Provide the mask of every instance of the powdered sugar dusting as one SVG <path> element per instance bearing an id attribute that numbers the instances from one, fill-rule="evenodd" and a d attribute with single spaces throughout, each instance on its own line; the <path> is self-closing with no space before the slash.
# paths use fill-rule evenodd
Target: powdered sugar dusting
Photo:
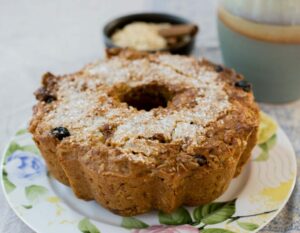
<path id="1" fill-rule="evenodd" d="M 48 113 L 44 122 L 52 127 L 64 126 L 68 128 L 71 133 L 72 140 L 85 141 L 94 136 L 103 136 L 101 129 L 104 125 L 112 126 L 114 130 L 109 140 L 113 145 L 125 150 L 139 151 L 138 147 L 146 147 L 141 151 L 148 154 L 155 149 L 145 145 L 145 141 L 162 140 L 169 142 L 184 141 L 188 140 L 194 143 L 198 143 L 206 132 L 205 128 L 207 124 L 214 121 L 231 107 L 228 96 L 223 89 L 224 85 L 218 78 L 218 73 L 201 66 L 197 60 L 185 57 L 166 55 L 155 55 L 155 61 L 143 58 L 130 61 L 123 58 L 116 57 L 87 66 L 81 74 L 67 76 L 59 82 L 58 100 L 54 109 Z M 148 84 L 154 82 L 167 86 L 174 86 L 186 90 L 195 90 L 196 96 L 187 101 L 195 101 L 195 106 L 171 109 L 167 112 L 158 110 L 140 111 L 123 103 L 110 96 L 107 92 L 119 84 L 126 84 L 129 88 Z M 145 146 L 136 146 L 141 144 Z"/>
<path id="2" fill-rule="evenodd" d="M 171 56 L 166 54 L 162 54 L 162 55 L 155 57 L 154 60 L 158 62 L 158 63 L 162 65 L 171 67 L 178 72 L 182 73 L 191 77 L 196 76 L 198 72 L 199 68 L 199 67 L 196 60 L 194 58 L 190 57 L 185 57 L 177 55 L 175 55 Z"/>

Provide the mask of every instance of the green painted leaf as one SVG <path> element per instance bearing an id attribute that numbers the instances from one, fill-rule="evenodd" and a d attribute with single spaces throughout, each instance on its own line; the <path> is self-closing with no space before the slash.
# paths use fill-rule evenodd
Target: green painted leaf
<path id="1" fill-rule="evenodd" d="M 269 156 L 269 152 L 276 144 L 277 139 L 277 135 L 275 134 L 270 138 L 266 141 L 266 142 L 259 145 L 259 146 L 261 149 L 262 150 L 260 155 L 254 160 L 256 161 L 264 161 L 268 160 Z"/>
<path id="2" fill-rule="evenodd" d="M 140 220 L 137 219 L 132 217 L 123 217 L 122 223 L 121 226 L 128 229 L 138 229 L 147 228 L 148 226 L 148 225 Z"/>
<path id="3" fill-rule="evenodd" d="M 170 214 L 162 213 L 164 212 L 159 212 L 159 222 L 162 224 L 171 225 L 175 225 L 190 224 L 193 222 L 190 213 L 183 207 L 181 207 L 177 209 L 177 210 Z"/>
<path id="4" fill-rule="evenodd" d="M 254 161 L 259 161 L 257 162 L 262 161 L 267 161 L 269 157 L 269 152 L 263 149 L 262 149 L 261 153 L 259 155 Z"/>
<path id="5" fill-rule="evenodd" d="M 22 146 L 21 146 L 17 143 L 13 141 L 12 141 L 9 146 L 5 154 L 4 160 L 4 164 L 6 164 L 6 161 L 9 156 L 13 153 L 18 150 L 22 150 Z"/>
<path id="6" fill-rule="evenodd" d="M 260 123 L 259 127 L 258 134 L 257 144 L 262 144 L 264 143 L 272 137 L 276 132 L 278 127 L 277 128 L 277 123 L 268 115 L 263 112 L 260 112 Z"/>
<path id="7" fill-rule="evenodd" d="M 23 208 L 28 209 L 30 209 L 34 206 L 30 205 L 22 205 Z"/>
<path id="8" fill-rule="evenodd" d="M 24 151 L 27 151 L 33 153 L 37 155 L 40 155 L 40 152 L 38 148 L 34 145 L 26 145 L 22 147 L 23 152 Z"/>
<path id="9" fill-rule="evenodd" d="M 92 224 L 88 218 L 86 218 L 82 219 L 78 224 L 78 227 L 81 232 L 84 233 L 100 233 L 100 232 L 94 224 Z"/>
<path id="10" fill-rule="evenodd" d="M 196 222 L 199 223 L 202 221 L 203 217 L 202 210 L 204 206 L 200 206 L 196 208 L 195 208 L 193 212 L 193 216 Z"/>
<path id="11" fill-rule="evenodd" d="M 259 226 L 259 225 L 253 223 L 243 222 L 239 222 L 238 220 L 237 224 L 242 228 L 249 231 L 253 231 L 257 229 Z"/>
<path id="12" fill-rule="evenodd" d="M 208 204 L 198 207 L 194 210 L 194 216 L 195 220 L 203 223 L 208 225 L 220 223 L 230 218 L 235 212 L 235 203 L 236 199 L 231 201 L 226 202 L 212 203 Z"/>
<path id="13" fill-rule="evenodd" d="M 13 191 L 16 187 L 16 185 L 11 182 L 8 178 L 7 175 L 7 173 L 4 169 L 2 175 L 2 176 L 5 189 L 7 193 L 9 193 Z"/>
<path id="14" fill-rule="evenodd" d="M 30 201 L 34 201 L 36 200 L 47 193 L 48 190 L 45 187 L 37 185 L 30 185 L 32 186 L 27 186 L 25 189 L 25 194 L 28 200 Z"/>
<path id="15" fill-rule="evenodd" d="M 3 177 L 8 175 L 5 169 L 4 168 L 2 173 Z"/>
<path id="16" fill-rule="evenodd" d="M 277 139 L 277 135 L 275 133 L 269 140 L 264 143 L 264 145 L 265 143 L 268 149 L 269 150 L 273 148 L 276 144 Z"/>
<path id="17" fill-rule="evenodd" d="M 16 132 L 16 136 L 22 135 L 28 132 L 26 128 L 22 129 L 21 129 Z"/>
<path id="18" fill-rule="evenodd" d="M 207 228 L 209 229 L 205 229 L 201 230 L 201 233 L 236 233 L 234 232 L 229 230 L 218 228 Z"/>

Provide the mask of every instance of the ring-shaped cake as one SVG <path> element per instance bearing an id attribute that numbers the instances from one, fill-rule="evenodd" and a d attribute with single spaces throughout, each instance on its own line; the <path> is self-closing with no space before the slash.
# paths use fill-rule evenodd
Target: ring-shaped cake
<path id="1" fill-rule="evenodd" d="M 250 84 L 234 71 L 206 61 L 184 56 L 164 54 L 150 54 L 127 50 L 108 50 L 108 58 L 87 66 L 77 73 L 61 76 L 55 76 L 50 73 L 44 75 L 41 88 L 35 93 L 38 102 L 34 108 L 34 112 L 29 129 L 46 162 L 51 175 L 61 182 L 71 187 L 77 197 L 87 200 L 94 199 L 103 206 L 120 215 L 129 216 L 144 213 L 153 209 L 170 212 L 182 205 L 198 205 L 210 202 L 218 197 L 225 191 L 233 177 L 237 176 L 248 159 L 256 141 L 259 119 L 259 111 L 252 94 Z"/>

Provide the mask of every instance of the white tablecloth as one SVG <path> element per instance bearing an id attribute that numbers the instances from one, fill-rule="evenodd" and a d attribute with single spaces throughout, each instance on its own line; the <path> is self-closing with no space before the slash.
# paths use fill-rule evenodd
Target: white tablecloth
<path id="1" fill-rule="evenodd" d="M 215 22 L 215 7 L 217 0 L 174 0 L 170 1 L 158 0 L 91 0 L 87 1 L 79 0 L 30 0 L 26 1 L 8 0 L 0 0 L 0 133 L 0 148 L 2 149 L 19 126 L 28 120 L 31 114 L 31 107 L 34 101 L 32 93 L 38 87 L 41 75 L 47 71 L 57 74 L 62 74 L 76 71 L 87 63 L 103 56 L 103 45 L 101 35 L 101 30 L 104 23 L 110 19 L 123 14 L 141 11 L 163 11 L 180 15 L 191 19 L 200 25 L 201 31 L 197 41 L 196 55 L 203 55 L 216 62 L 221 62 L 218 46 Z M 298 156 L 300 156 L 300 145 L 299 141 L 300 129 L 300 101 L 287 105 L 276 106 L 270 105 L 263 105 L 264 109 L 276 117 L 289 136 L 293 143 Z M 299 195 L 296 187 L 296 191 L 288 205 L 274 221 L 261 232 L 300 232 L 299 223 Z M 6 202 L 1 189 L 0 194 L 0 232 L 11 233 L 33 233 L 30 229 L 18 219 Z"/>

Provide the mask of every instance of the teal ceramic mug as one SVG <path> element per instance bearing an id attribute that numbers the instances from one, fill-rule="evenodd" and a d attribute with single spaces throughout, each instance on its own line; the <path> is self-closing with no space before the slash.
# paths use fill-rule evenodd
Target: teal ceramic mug
<path id="1" fill-rule="evenodd" d="M 254 95 L 258 101 L 277 103 L 282 103 L 292 101 L 300 98 L 300 25 L 279 25 L 260 23 L 235 15 L 220 5 L 218 12 L 218 28 L 219 40 L 223 58 L 225 65 L 234 69 L 245 76 L 245 78 L 253 84 Z"/>

